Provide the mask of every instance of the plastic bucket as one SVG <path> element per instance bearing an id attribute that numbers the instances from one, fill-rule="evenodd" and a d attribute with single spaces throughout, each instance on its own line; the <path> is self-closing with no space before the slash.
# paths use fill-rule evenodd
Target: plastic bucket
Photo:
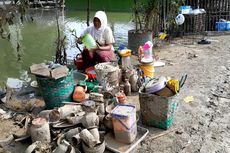
<path id="1" fill-rule="evenodd" d="M 154 64 L 152 63 L 148 64 L 142 64 L 141 63 L 140 68 L 143 72 L 145 77 L 146 76 L 150 78 L 154 78 L 154 71 L 155 73 Z"/>
<path id="2" fill-rule="evenodd" d="M 63 106 L 62 102 L 67 101 L 72 101 L 72 95 L 74 88 L 75 83 L 74 79 L 73 72 L 71 69 L 69 73 L 67 76 L 56 80 L 49 78 L 38 76 L 36 76 L 37 81 L 43 97 L 46 104 L 46 108 L 49 109 L 53 109 L 54 107 L 58 107 Z"/>
<path id="3" fill-rule="evenodd" d="M 96 42 L 92 36 L 88 33 L 89 34 L 85 34 L 82 39 L 82 41 L 86 47 L 86 48 L 90 50 L 91 49 L 96 48 L 97 44 L 96 46 Z"/>
<path id="4" fill-rule="evenodd" d="M 79 83 L 81 81 L 86 81 L 88 78 L 88 76 L 83 73 L 79 72 L 76 70 L 74 70 L 73 73 L 75 84 Z"/>
<path id="5" fill-rule="evenodd" d="M 115 137 L 116 140 L 122 142 L 122 143 L 126 143 L 128 144 L 133 142 L 133 140 L 135 140 L 137 132 L 136 117 L 136 111 L 135 106 L 131 105 L 119 105 L 119 104 L 113 109 L 112 114 L 112 120 Z"/>

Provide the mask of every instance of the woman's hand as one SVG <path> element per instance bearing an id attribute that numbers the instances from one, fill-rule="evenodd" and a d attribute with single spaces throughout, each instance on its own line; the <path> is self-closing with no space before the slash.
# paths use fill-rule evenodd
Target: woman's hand
<path id="1" fill-rule="evenodd" d="M 76 38 L 76 43 L 81 44 L 82 44 L 82 38 L 80 37 L 78 38 Z"/>
<path id="2" fill-rule="evenodd" d="M 112 44 L 110 44 L 103 46 L 97 45 L 97 49 L 95 50 L 100 51 L 110 51 L 112 47 Z"/>
<path id="3" fill-rule="evenodd" d="M 98 43 L 96 47 L 89 50 L 91 52 L 95 52 L 99 50 L 100 50 L 100 45 L 99 47 Z"/>

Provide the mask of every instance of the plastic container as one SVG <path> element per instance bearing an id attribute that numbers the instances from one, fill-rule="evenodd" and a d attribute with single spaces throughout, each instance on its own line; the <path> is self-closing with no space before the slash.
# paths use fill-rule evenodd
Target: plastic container
<path id="1" fill-rule="evenodd" d="M 74 70 L 73 73 L 75 84 L 77 84 L 81 81 L 86 81 L 88 78 L 88 76 L 83 73 L 79 72 L 76 70 Z"/>
<path id="2" fill-rule="evenodd" d="M 224 22 L 216 22 L 215 27 L 217 31 L 226 31 L 230 30 L 230 21 L 226 21 Z"/>
<path id="3" fill-rule="evenodd" d="M 143 72 L 145 77 L 146 76 L 150 78 L 154 78 L 154 71 L 155 73 L 154 64 L 152 63 L 148 64 L 142 64 L 141 63 L 140 68 Z"/>
<path id="4" fill-rule="evenodd" d="M 76 58 L 74 59 L 74 63 L 78 70 L 83 70 L 83 62 L 82 55 L 81 54 L 77 54 Z"/>
<path id="5" fill-rule="evenodd" d="M 132 66 L 131 61 L 131 60 L 130 56 L 124 56 L 126 57 L 122 57 L 121 60 L 121 64 L 123 69 L 126 69 Z"/>
<path id="6" fill-rule="evenodd" d="M 116 140 L 123 143 L 128 143 L 126 144 L 132 143 L 135 139 L 137 134 L 136 115 L 136 111 L 135 106 L 131 105 L 123 105 L 119 104 L 113 109 L 112 114 L 112 120 L 115 137 Z"/>
<path id="7" fill-rule="evenodd" d="M 88 78 L 96 80 L 97 78 L 97 77 L 94 66 L 90 66 L 92 67 L 87 68 L 85 71 L 88 77 Z"/>
<path id="8" fill-rule="evenodd" d="M 229 31 L 230 29 L 230 21 L 226 21 L 226 30 Z"/>
<path id="9" fill-rule="evenodd" d="M 86 48 L 90 50 L 91 49 L 93 49 L 97 47 L 96 41 L 95 41 L 93 37 L 88 33 L 89 34 L 85 34 L 82 39 L 82 41 L 86 47 Z"/>
<path id="10" fill-rule="evenodd" d="M 162 76 L 158 79 L 153 79 L 146 83 L 145 88 L 146 93 L 150 93 L 151 94 L 161 90 L 164 88 L 165 88 L 165 87 L 167 83 L 167 81 L 165 77 Z"/>
<path id="11" fill-rule="evenodd" d="M 153 45 L 151 41 L 146 42 L 143 46 L 143 55 L 141 56 L 143 56 L 141 60 L 142 63 L 152 63 L 153 62 L 152 47 Z"/>
<path id="12" fill-rule="evenodd" d="M 189 14 L 191 9 L 191 6 L 183 5 L 185 6 L 180 6 L 181 14 Z"/>
<path id="13" fill-rule="evenodd" d="M 129 49 L 123 49 L 119 51 L 119 55 L 123 57 L 131 56 L 131 52 L 133 52 Z"/>

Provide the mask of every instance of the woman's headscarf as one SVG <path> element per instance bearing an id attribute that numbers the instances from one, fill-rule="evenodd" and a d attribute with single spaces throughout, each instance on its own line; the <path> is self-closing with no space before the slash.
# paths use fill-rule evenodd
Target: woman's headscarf
<path id="1" fill-rule="evenodd" d="M 107 17 L 104 11 L 97 11 L 94 17 L 95 19 L 95 17 L 99 19 L 101 23 L 101 27 L 98 29 L 95 28 L 93 24 L 93 27 L 91 33 L 92 36 L 97 40 L 99 38 L 100 38 L 104 31 L 107 26 Z"/>

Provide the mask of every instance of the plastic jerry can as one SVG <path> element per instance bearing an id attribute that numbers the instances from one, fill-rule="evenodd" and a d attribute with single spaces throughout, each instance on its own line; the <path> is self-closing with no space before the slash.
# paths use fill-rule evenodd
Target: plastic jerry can
<path id="1" fill-rule="evenodd" d="M 128 144 L 132 143 L 135 139 L 137 134 L 136 115 L 136 110 L 135 106 L 131 105 L 119 104 L 113 109 L 112 114 L 112 118 L 113 128 L 115 136 L 115 140 L 116 140 L 120 142 Z"/>

